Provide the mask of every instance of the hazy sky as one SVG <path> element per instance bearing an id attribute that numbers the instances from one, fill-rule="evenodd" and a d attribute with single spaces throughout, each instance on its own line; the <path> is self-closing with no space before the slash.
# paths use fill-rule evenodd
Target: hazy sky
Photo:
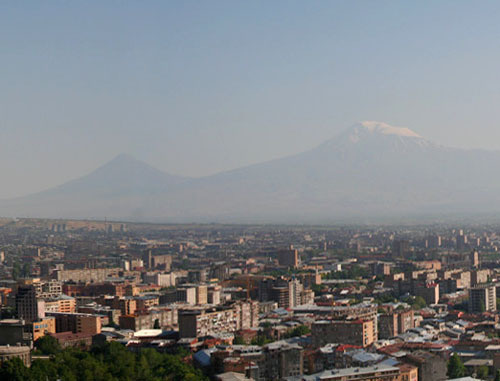
<path id="1" fill-rule="evenodd" d="M 82 175 L 124 151 L 171 173 L 198 176 L 307 150 L 360 120 L 378 120 L 410 128 L 425 137 L 445 145 L 500 149 L 500 3 L 496 1 L 289 1 L 22 1 L 0 1 L 0 198 L 31 193 Z"/>

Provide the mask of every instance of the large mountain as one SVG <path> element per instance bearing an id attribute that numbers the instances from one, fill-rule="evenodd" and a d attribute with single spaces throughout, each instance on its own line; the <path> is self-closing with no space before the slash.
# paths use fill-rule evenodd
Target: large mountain
<path id="1" fill-rule="evenodd" d="M 186 222 L 200 221 L 313 223 L 400 217 L 450 216 L 469 213 L 476 214 L 500 211 L 500 180 L 494 171 L 500 166 L 500 152 L 493 151 L 453 149 L 436 145 L 410 130 L 377 122 L 361 122 L 312 150 L 288 157 L 196 179 L 168 175 L 128 156 L 122 155 L 88 175 L 45 192 L 0 203 L 0 215 L 63 218 L 109 218 L 141 221 Z"/>

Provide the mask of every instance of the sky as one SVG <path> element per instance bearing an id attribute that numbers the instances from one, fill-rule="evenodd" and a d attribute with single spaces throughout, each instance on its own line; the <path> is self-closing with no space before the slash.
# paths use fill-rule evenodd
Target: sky
<path id="1" fill-rule="evenodd" d="M 119 154 L 128 153 L 169 173 L 190 176 L 202 176 L 308 150 L 361 120 L 375 120 L 409 128 L 429 139 L 447 146 L 500 150 L 500 43 L 500 2 L 442 1 L 234 1 L 109 1 L 1 1 L 0 11 L 0 199 L 33 193 L 86 174 Z"/>

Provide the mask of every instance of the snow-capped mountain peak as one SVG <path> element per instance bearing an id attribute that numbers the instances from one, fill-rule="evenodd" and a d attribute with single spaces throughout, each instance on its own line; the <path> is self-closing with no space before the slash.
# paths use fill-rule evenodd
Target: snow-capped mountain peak
<path id="1" fill-rule="evenodd" d="M 371 121 L 363 121 L 353 126 L 353 130 L 363 130 L 372 133 L 387 135 L 395 135 L 399 136 L 420 138 L 422 137 L 416 133 L 408 128 L 402 127 L 392 126 L 388 124 L 383 122 Z"/>

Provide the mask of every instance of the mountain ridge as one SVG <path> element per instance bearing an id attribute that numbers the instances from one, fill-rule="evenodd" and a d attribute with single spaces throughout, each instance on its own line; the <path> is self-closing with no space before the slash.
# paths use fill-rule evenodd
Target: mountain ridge
<path id="1" fill-rule="evenodd" d="M 474 212 L 500 210 L 500 181 L 491 175 L 500 163 L 500 151 L 466 150 L 438 145 L 422 137 L 408 128 L 392 126 L 382 122 L 366 121 L 358 123 L 314 148 L 304 152 L 199 178 L 193 178 L 171 175 L 122 153 L 89 174 L 37 194 L 0 202 L 0 215 L 22 217 L 27 215 L 50 218 L 114 218 L 134 221 L 181 222 L 252 222 L 308 222 L 382 216 L 412 215 L 428 211 L 433 213 Z"/>

